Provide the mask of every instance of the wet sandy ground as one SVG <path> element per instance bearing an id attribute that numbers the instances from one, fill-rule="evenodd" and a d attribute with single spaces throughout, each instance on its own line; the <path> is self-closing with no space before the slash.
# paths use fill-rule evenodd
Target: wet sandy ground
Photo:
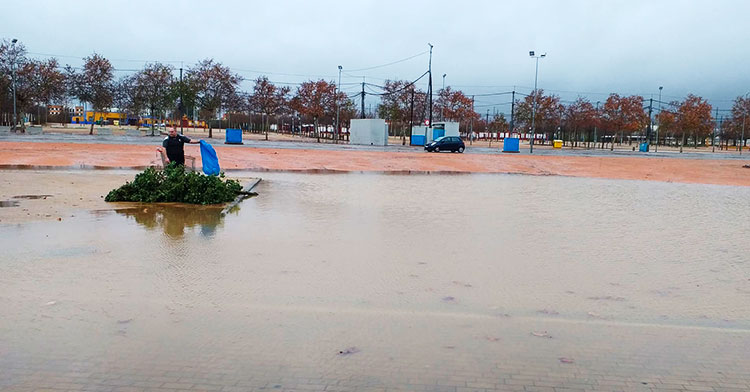
<path id="1" fill-rule="evenodd" d="M 216 145 L 222 169 L 235 170 L 325 172 L 344 172 L 425 173 L 501 173 L 584 177 L 745 186 L 750 186 L 750 169 L 741 167 L 748 162 L 734 159 L 682 159 L 623 156 L 583 156 L 496 154 L 429 154 L 421 152 L 329 150 L 274 148 L 256 148 Z M 0 167 L 8 168 L 29 166 L 49 167 L 143 168 L 159 162 L 154 146 L 143 145 L 24 142 L 0 142 L 4 153 L 0 157 Z M 186 154 L 199 157 L 199 146 L 186 146 Z"/>
<path id="2" fill-rule="evenodd" d="M 746 237 L 750 188 L 637 181 L 497 175 L 412 175 L 350 174 L 324 175 L 263 173 L 258 197 L 244 201 L 240 209 L 222 218 L 215 209 L 96 203 L 61 221 L 38 221 L 0 226 L 0 318 L 0 391 L 72 390 L 131 391 L 220 390 L 226 391 L 281 390 L 558 391 L 741 391 L 750 389 L 750 275 Z M 79 173 L 17 171 L 29 182 L 74 181 L 76 192 L 102 193 L 128 173 L 86 172 L 90 182 L 75 179 Z M 45 192 L 45 188 L 23 188 L 14 180 L 10 193 Z M 53 203 L 68 196 L 58 196 L 22 202 Z"/>
<path id="3" fill-rule="evenodd" d="M 60 221 L 82 214 L 88 214 L 93 210 L 111 209 L 112 205 L 105 202 L 104 198 L 109 191 L 122 185 L 127 181 L 132 181 L 137 171 L 131 170 L 109 170 L 103 171 L 83 170 L 0 170 L 0 206 L 4 205 L 8 207 L 0 207 L 0 224 L 18 224 L 37 220 Z M 252 178 L 238 173 L 230 176 L 244 183 Z"/>

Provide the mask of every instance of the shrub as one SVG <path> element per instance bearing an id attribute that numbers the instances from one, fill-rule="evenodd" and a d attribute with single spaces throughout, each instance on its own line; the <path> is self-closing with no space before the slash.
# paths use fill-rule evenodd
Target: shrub
<path id="1" fill-rule="evenodd" d="M 195 172 L 185 170 L 184 165 L 170 164 L 162 171 L 151 167 L 138 174 L 132 182 L 128 182 L 122 186 L 109 192 L 104 201 L 117 202 L 123 201 L 152 203 L 157 202 L 175 202 L 206 205 L 211 204 L 218 204 L 232 201 L 243 188 L 237 180 L 226 179 L 223 172 L 218 176 L 208 176 Z"/>

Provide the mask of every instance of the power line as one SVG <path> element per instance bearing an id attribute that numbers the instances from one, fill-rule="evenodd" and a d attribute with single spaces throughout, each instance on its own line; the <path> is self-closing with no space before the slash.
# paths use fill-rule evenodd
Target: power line
<path id="1" fill-rule="evenodd" d="M 420 53 L 419 53 L 400 60 L 376 66 L 369 67 L 357 69 L 349 69 L 348 71 L 354 72 L 365 71 L 384 67 L 396 64 L 407 61 L 409 60 L 423 55 L 429 53 L 429 51 L 425 51 Z"/>

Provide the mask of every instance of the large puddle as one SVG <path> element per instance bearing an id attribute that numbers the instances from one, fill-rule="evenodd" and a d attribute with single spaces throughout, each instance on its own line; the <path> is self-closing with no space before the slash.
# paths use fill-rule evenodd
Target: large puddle
<path id="1" fill-rule="evenodd" d="M 21 342 L 46 328 L 51 318 L 80 329 L 67 335 L 72 341 L 93 339 L 101 344 L 116 337 L 131 336 L 157 341 L 177 323 L 194 331 L 216 331 L 248 317 L 247 308 L 284 312 L 363 315 L 359 326 L 355 318 L 350 327 L 360 331 L 375 327 L 363 320 L 397 314 L 420 319 L 424 317 L 557 319 L 567 322 L 715 328 L 731 330 L 750 330 L 750 207 L 750 188 L 571 178 L 497 175 L 413 176 L 363 174 L 309 175 L 264 173 L 257 197 L 244 201 L 239 209 L 223 217 L 217 208 L 178 206 L 118 205 L 116 210 L 96 211 L 59 222 L 0 226 L 0 311 L 5 342 Z M 282 344 L 290 335 L 273 337 L 273 319 L 267 319 L 268 340 Z M 307 333 L 304 318 L 288 330 L 291 335 Z M 397 333 L 417 338 L 421 332 L 407 328 Z M 209 344 L 217 337 L 200 335 L 200 344 Z M 85 331 L 111 331 L 95 339 Z M 241 336 L 242 328 L 231 329 L 233 336 Z"/>

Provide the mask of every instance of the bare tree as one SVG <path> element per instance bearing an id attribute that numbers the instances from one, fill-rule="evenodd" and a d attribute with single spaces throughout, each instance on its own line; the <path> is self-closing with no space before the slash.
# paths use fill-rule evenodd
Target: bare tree
<path id="1" fill-rule="evenodd" d="M 114 78 L 114 68 L 108 59 L 107 59 L 95 53 L 90 56 L 85 58 L 83 68 L 80 72 L 76 72 L 72 75 L 72 94 L 80 100 L 91 103 L 94 111 L 89 135 L 93 135 L 93 131 L 95 116 L 96 112 L 103 112 L 113 104 L 114 98 L 115 83 Z"/>
<path id="2" fill-rule="evenodd" d="M 298 88 L 296 94 L 292 99 L 290 104 L 294 110 L 298 111 L 301 115 L 312 117 L 314 124 L 315 132 L 318 142 L 320 141 L 320 136 L 318 128 L 318 121 L 322 118 L 326 116 L 332 117 L 335 112 L 336 90 L 336 84 L 321 79 L 317 81 L 310 81 L 302 83 Z"/>
<path id="3" fill-rule="evenodd" d="M 153 137 L 157 113 L 161 115 L 167 110 L 171 109 L 175 106 L 176 97 L 175 93 L 176 87 L 173 82 L 172 66 L 166 65 L 159 63 L 148 64 L 135 75 L 134 83 L 135 93 L 142 100 L 143 105 L 148 109 L 152 120 L 151 134 Z"/>
<path id="4" fill-rule="evenodd" d="M 188 70 L 188 76 L 195 87 L 195 92 L 196 104 L 201 108 L 201 112 L 209 119 L 215 119 L 218 112 L 223 109 L 227 108 L 232 102 L 232 98 L 237 96 L 237 90 L 242 79 L 239 75 L 232 73 L 230 69 L 219 63 L 215 63 L 212 59 L 206 59 L 197 64 L 197 66 Z M 212 126 L 209 120 L 209 138 L 212 138 Z"/>
<path id="5" fill-rule="evenodd" d="M 35 88 L 35 99 L 37 103 L 45 107 L 45 124 L 48 116 L 48 106 L 53 102 L 60 102 L 64 99 L 66 92 L 65 74 L 59 69 L 59 65 L 56 59 L 53 58 L 45 61 L 34 61 L 34 68 L 33 84 Z"/>
<path id="6" fill-rule="evenodd" d="M 249 106 L 252 111 L 266 114 L 266 120 L 263 125 L 265 136 L 265 140 L 268 140 L 268 124 L 271 115 L 275 115 L 285 108 L 289 100 L 288 96 L 290 91 L 290 87 L 278 87 L 268 80 L 267 76 L 261 76 L 256 79 L 252 94 L 249 97 Z"/>

